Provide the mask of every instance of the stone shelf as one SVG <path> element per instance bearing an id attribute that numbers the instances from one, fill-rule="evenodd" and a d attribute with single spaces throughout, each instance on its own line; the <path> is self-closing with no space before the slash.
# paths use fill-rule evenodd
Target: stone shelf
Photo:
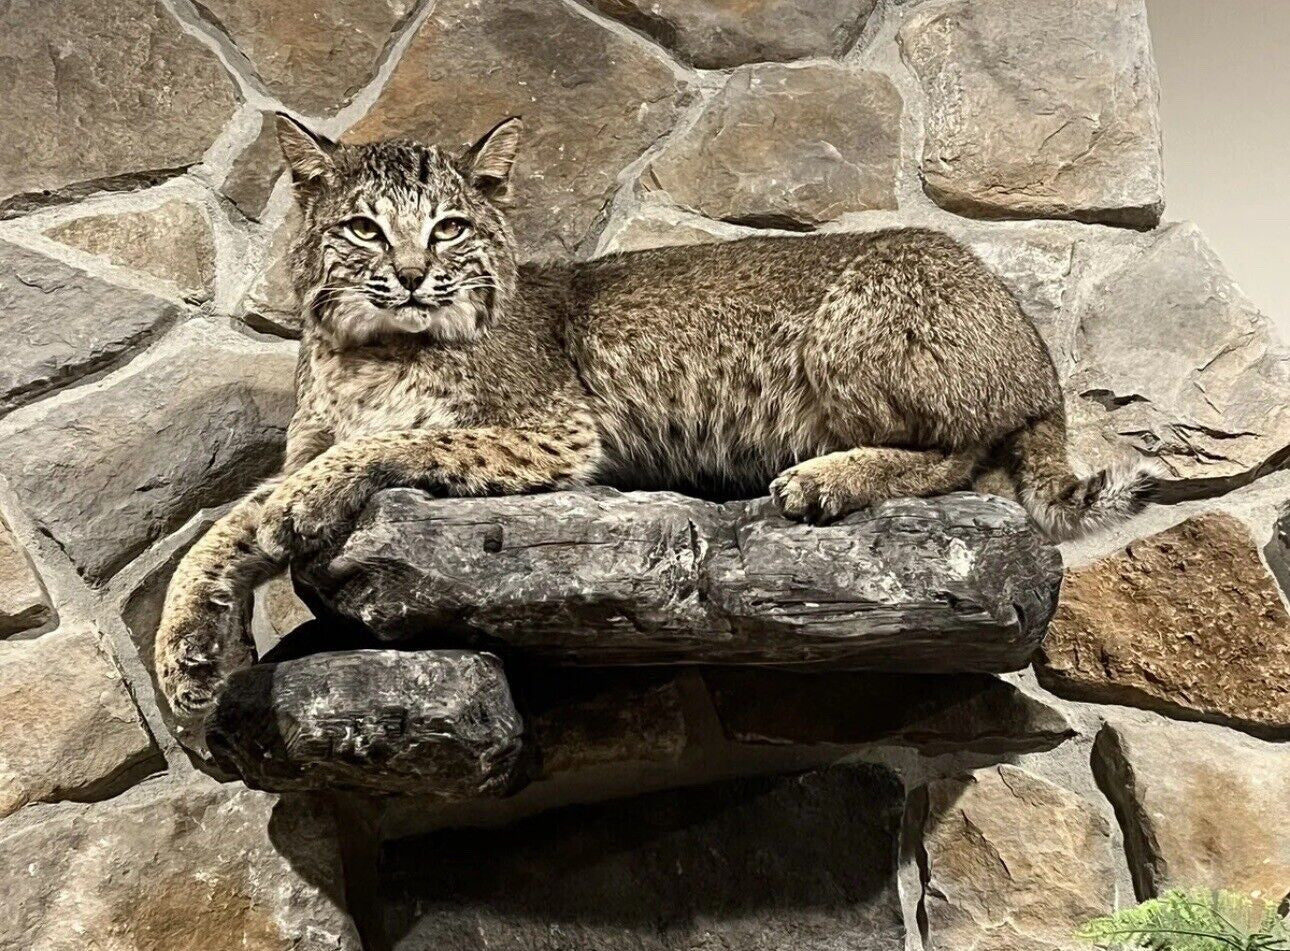
<path id="1" fill-rule="evenodd" d="M 409 489 L 386 490 L 373 500 L 350 539 L 299 572 L 297 578 L 324 610 L 365 625 L 383 642 L 422 647 L 467 647 L 520 655 L 546 663 L 608 666 L 695 663 L 890 670 L 930 673 L 1011 671 L 1023 667 L 1039 644 L 1055 606 L 1063 572 L 1059 553 L 1034 530 L 1019 507 L 996 498 L 961 493 L 935 499 L 892 501 L 824 527 L 793 524 L 776 514 L 765 500 L 716 504 L 669 493 L 625 493 L 600 488 L 543 495 L 443 500 Z"/>

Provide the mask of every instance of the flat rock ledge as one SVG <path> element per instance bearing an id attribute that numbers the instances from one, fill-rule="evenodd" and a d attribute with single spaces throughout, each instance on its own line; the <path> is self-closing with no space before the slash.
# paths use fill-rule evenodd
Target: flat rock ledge
<path id="1" fill-rule="evenodd" d="M 403 488 L 377 494 L 351 537 L 335 551 L 298 571 L 298 580 L 317 595 L 319 608 L 361 623 L 383 642 L 427 648 L 466 647 L 521 655 L 548 663 L 604 666 L 697 663 L 917 671 L 922 673 L 999 672 L 1022 668 L 1037 648 L 1056 605 L 1062 572 L 1061 555 L 1034 530 L 1019 507 L 997 498 L 960 493 L 935 499 L 890 501 L 826 527 L 793 524 L 776 514 L 767 500 L 716 504 L 678 495 L 593 489 L 539 495 L 446 500 Z"/>

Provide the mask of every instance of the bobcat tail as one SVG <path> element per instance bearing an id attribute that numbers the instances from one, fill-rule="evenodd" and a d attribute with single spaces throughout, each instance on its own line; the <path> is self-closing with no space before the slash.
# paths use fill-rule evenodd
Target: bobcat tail
<path id="1" fill-rule="evenodd" d="M 1011 475 L 1017 486 L 1020 501 L 1045 534 L 1058 541 L 1076 538 L 1093 531 L 1115 525 L 1140 512 L 1153 499 L 1164 470 L 1157 461 L 1149 459 L 1125 459 L 1087 477 L 1078 477 L 1068 462 L 1065 422 L 1060 412 L 1035 420 L 1011 437 L 1008 445 Z"/>

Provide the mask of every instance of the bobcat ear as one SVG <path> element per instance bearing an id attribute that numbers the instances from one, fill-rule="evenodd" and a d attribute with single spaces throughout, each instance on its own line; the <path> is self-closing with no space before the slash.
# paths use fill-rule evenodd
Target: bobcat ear
<path id="1" fill-rule="evenodd" d="M 523 126 L 520 117 L 511 117 L 501 121 L 477 141 L 462 157 L 463 170 L 472 185 L 493 201 L 502 202 L 509 196 L 511 172 L 517 153 Z"/>
<path id="2" fill-rule="evenodd" d="M 330 178 L 335 169 L 333 153 L 337 145 L 324 137 L 317 135 L 293 118 L 282 113 L 276 113 L 277 138 L 283 154 L 292 173 L 293 182 L 298 186 L 313 185 Z"/>

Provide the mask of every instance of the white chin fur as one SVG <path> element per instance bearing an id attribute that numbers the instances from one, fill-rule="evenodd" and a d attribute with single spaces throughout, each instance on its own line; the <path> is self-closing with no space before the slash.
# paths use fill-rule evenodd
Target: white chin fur
<path id="1" fill-rule="evenodd" d="M 471 298 L 457 299 L 445 307 L 434 309 L 411 306 L 379 308 L 361 295 L 347 295 L 333 306 L 328 321 L 333 332 L 339 339 L 351 345 L 361 345 L 379 339 L 397 336 L 426 333 L 439 342 L 448 344 L 469 342 L 480 336 L 480 306 Z"/>

